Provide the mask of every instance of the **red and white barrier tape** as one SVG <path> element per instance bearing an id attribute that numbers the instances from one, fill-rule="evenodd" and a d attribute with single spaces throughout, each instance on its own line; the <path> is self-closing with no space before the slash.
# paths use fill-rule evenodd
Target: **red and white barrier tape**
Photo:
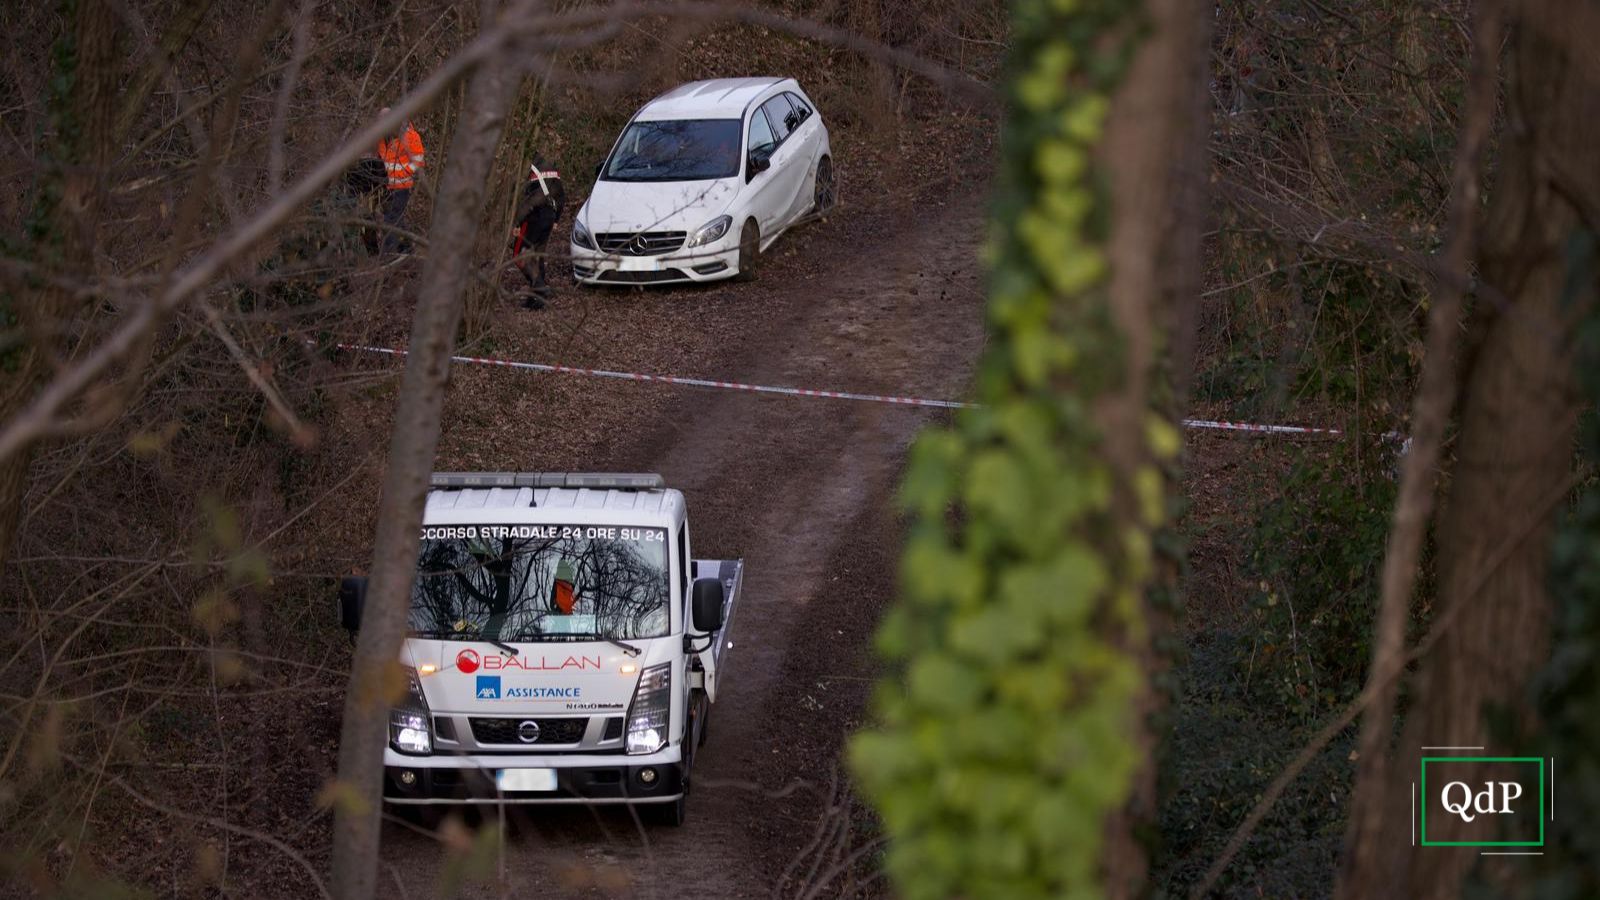
<path id="1" fill-rule="evenodd" d="M 1211 420 L 1185 419 L 1180 424 L 1190 428 L 1276 434 L 1315 434 L 1338 435 L 1344 433 L 1338 429 L 1304 426 L 1282 425 L 1268 425 Z"/>
<path id="2" fill-rule="evenodd" d="M 656 375 L 549 364 L 530 363 L 498 359 L 461 356 L 452 356 L 455 362 L 523 369 L 550 373 L 573 374 L 609 378 L 785 395 L 866 401 L 915 406 L 946 408 L 977 408 L 979 404 L 953 401 L 774 386 L 758 385 L 666 375 Z M 405 356 L 408 351 L 395 349 L 346 344 L 337 344 L 339 349 L 399 356 Z"/>
<path id="3" fill-rule="evenodd" d="M 582 375 L 596 377 L 794 396 L 866 401 L 911 406 L 956 409 L 980 408 L 981 404 L 957 401 L 751 384 L 667 375 L 659 375 L 466 356 L 452 356 L 453 362 L 519 369 L 550 373 Z M 1185 419 L 1180 422 L 1185 428 L 1275 434 L 1341 435 L 1339 429 L 1288 425 L 1268 425 L 1197 419 Z M 407 350 L 342 343 L 338 343 L 337 349 L 401 357 L 408 354 Z"/>

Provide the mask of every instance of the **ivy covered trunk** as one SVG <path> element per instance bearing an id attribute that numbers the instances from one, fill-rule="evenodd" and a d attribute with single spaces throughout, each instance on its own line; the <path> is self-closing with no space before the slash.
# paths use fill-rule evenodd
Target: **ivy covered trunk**
<path id="1" fill-rule="evenodd" d="M 919 438 L 901 494 L 913 524 L 901 571 L 901 598 L 880 632 L 879 649 L 899 670 L 878 692 L 879 727 L 856 738 L 851 759 L 891 838 L 887 866 L 900 891 L 908 897 L 1134 896 L 1144 883 L 1145 853 L 1135 836 L 1153 805 L 1154 624 L 1164 619 L 1149 599 L 1166 566 L 1157 551 L 1179 442 L 1164 363 L 1176 298 L 1193 298 L 1198 227 L 1187 179 L 1198 177 L 1205 10 L 1180 0 L 1055 2 L 1020 0 L 1014 5 L 1014 55 L 1002 188 L 996 207 L 989 323 L 991 338 L 976 388 L 983 407 Z"/>
<path id="2" fill-rule="evenodd" d="M 60 15 L 67 25 L 54 49 L 55 77 L 50 80 L 50 130 L 41 144 L 41 173 L 27 225 L 28 253 L 47 276 L 36 279 L 29 294 L 0 293 L 0 326 L 21 332 L 25 339 L 16 349 L 0 352 L 0 421 L 8 421 L 29 402 L 70 349 L 61 338 L 84 303 L 56 280 L 94 271 L 94 234 L 106 187 L 102 180 L 110 151 L 111 126 L 117 99 L 117 32 L 108 4 L 97 0 L 70 0 L 61 4 Z M 8 558 L 19 526 L 35 448 L 30 444 L 0 460 L 0 569 Z"/>

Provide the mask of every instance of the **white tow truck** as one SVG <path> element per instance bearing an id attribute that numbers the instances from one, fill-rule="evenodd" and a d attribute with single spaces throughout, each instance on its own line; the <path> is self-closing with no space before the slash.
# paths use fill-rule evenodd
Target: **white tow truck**
<path id="1" fill-rule="evenodd" d="M 707 717 L 726 672 L 727 631 L 739 597 L 743 561 L 693 559 L 684 497 L 656 475 L 551 473 L 437 473 L 427 500 L 402 662 L 410 677 L 408 698 L 392 711 L 384 760 L 386 801 L 395 805 L 504 804 L 634 804 L 649 818 L 672 826 L 683 822 L 696 748 L 705 741 Z M 347 577 L 340 588 L 341 623 L 352 632 L 359 626 L 366 581 Z"/>

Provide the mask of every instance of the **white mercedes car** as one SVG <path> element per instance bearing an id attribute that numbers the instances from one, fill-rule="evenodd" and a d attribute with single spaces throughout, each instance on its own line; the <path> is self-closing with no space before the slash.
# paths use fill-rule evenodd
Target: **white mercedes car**
<path id="1" fill-rule="evenodd" d="M 627 285 L 709 281 L 737 276 L 751 277 L 759 256 L 784 230 L 809 213 L 828 211 L 835 196 L 828 132 L 813 102 L 793 79 L 744 78 L 701 81 L 682 85 L 650 101 L 634 115 L 599 168 L 592 192 L 573 221 L 571 247 L 574 279 L 582 284 Z"/>

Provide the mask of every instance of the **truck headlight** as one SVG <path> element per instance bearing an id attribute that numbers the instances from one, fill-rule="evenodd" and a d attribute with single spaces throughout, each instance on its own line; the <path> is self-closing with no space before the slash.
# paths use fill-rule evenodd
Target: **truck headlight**
<path id="1" fill-rule="evenodd" d="M 728 231 L 732 223 L 732 218 L 728 215 L 722 215 L 709 222 L 697 230 L 690 236 L 685 245 L 690 248 L 700 246 L 714 242 L 722 238 Z"/>
<path id="2" fill-rule="evenodd" d="M 580 219 L 575 218 L 571 235 L 573 243 L 580 247 L 592 250 L 598 249 L 590 232 Z"/>
<path id="3" fill-rule="evenodd" d="M 406 671 L 408 682 L 407 696 L 400 707 L 391 710 L 390 723 L 390 744 L 398 752 L 416 755 L 425 755 L 431 753 L 432 746 L 431 719 L 416 671 L 408 667 Z"/>
<path id="4" fill-rule="evenodd" d="M 425 755 L 431 753 L 432 742 L 429 716 L 424 712 L 409 710 L 392 710 L 390 723 L 391 745 L 399 752 L 416 755 Z"/>
<path id="5" fill-rule="evenodd" d="M 667 744 L 670 714 L 671 662 L 646 667 L 641 674 L 629 711 L 626 747 L 627 754 L 649 754 L 659 750 Z"/>

